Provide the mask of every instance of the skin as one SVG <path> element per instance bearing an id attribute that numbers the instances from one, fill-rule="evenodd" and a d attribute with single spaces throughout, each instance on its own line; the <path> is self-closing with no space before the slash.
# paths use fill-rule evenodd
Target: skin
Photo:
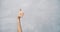
<path id="1" fill-rule="evenodd" d="M 18 32 L 22 32 L 21 24 L 20 20 L 23 16 L 24 14 L 22 10 L 21 8 L 18 14 L 17 21 L 18 19 L 17 23 L 18 21 Z"/>

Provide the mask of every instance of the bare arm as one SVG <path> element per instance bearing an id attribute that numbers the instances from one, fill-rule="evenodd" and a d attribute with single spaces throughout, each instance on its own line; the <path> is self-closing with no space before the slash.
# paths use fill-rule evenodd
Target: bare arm
<path id="1" fill-rule="evenodd" d="M 18 32 L 22 32 L 21 24 L 20 21 L 20 17 L 18 17 L 17 21 L 18 19 Z"/>
<path id="2" fill-rule="evenodd" d="M 19 13 L 18 14 L 17 20 L 18 24 L 18 32 L 22 32 L 21 23 L 20 19 L 22 18 L 24 14 L 22 10 L 20 9 Z"/>

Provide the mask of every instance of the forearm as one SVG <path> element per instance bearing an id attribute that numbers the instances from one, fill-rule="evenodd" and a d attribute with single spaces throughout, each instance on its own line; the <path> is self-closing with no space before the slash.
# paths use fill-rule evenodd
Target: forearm
<path id="1" fill-rule="evenodd" d="M 18 18 L 18 32 L 22 32 L 20 20 L 20 18 Z"/>

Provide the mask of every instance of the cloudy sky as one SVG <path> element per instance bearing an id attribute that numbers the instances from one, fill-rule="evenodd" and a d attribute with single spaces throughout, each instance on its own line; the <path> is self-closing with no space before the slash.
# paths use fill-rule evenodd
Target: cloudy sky
<path id="1" fill-rule="evenodd" d="M 21 23 L 23 32 L 60 32 L 60 0 L 0 0 L 0 32 L 17 32 L 17 15 L 20 8 L 22 8 L 24 12 L 25 15 L 24 16 L 21 20 Z"/>

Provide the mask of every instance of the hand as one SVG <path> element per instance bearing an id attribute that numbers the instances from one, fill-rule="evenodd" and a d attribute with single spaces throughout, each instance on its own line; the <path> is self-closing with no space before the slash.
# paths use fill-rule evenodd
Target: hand
<path id="1" fill-rule="evenodd" d="M 20 18 L 24 16 L 24 12 L 22 10 L 21 8 L 18 14 L 18 18 Z"/>

